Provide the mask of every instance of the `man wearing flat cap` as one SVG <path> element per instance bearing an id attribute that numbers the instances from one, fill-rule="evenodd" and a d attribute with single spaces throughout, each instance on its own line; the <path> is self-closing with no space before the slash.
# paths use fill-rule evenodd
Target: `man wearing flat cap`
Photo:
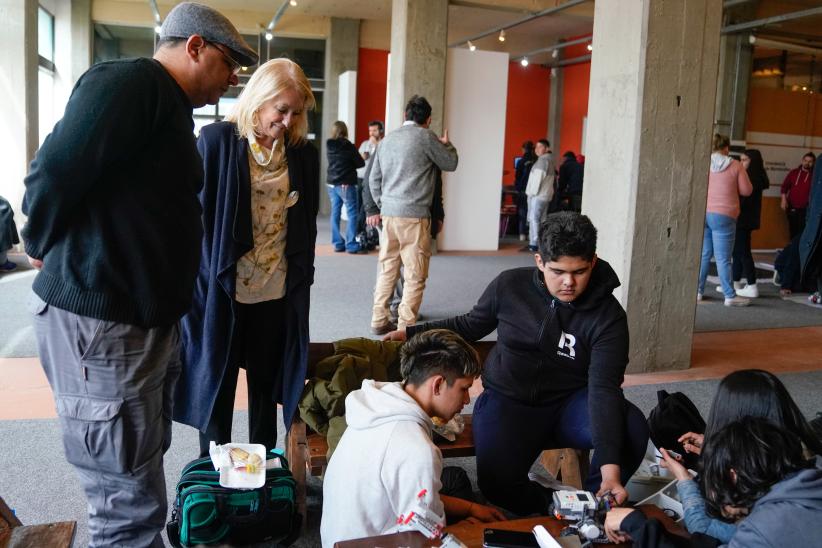
<path id="1" fill-rule="evenodd" d="M 202 229 L 197 194 L 202 184 L 202 162 L 194 142 L 192 108 L 216 103 L 231 85 L 236 85 L 238 68 L 256 64 L 258 57 L 228 20 L 214 9 L 195 3 L 181 3 L 172 9 L 162 26 L 154 58 L 120 60 L 96 64 L 77 81 L 63 116 L 40 148 L 25 179 L 24 212 L 29 218 L 22 232 L 30 262 L 40 270 L 33 283 L 32 308 L 41 361 L 53 391 L 62 429 L 66 459 L 75 466 L 89 503 L 89 546 L 163 547 L 160 532 L 166 519 L 167 503 L 162 458 L 171 441 L 171 397 L 180 370 L 178 320 L 188 311 L 199 263 Z"/>

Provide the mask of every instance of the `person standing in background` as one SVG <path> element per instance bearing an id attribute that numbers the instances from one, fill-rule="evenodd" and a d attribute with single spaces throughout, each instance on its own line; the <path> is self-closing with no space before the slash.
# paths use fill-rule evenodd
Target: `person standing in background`
<path id="1" fill-rule="evenodd" d="M 380 252 L 371 323 L 371 332 L 381 336 L 397 327 L 390 322 L 389 304 L 401 266 L 405 268 L 404 273 L 406 281 L 400 306 L 398 325 L 404 327 L 415 323 L 426 283 L 431 252 L 431 222 L 430 211 L 439 171 L 455 171 L 458 163 L 458 153 L 448 139 L 447 129 L 439 139 L 429 128 L 431 121 L 431 104 L 423 97 L 415 95 L 408 102 L 405 109 L 405 121 L 401 127 L 387 135 L 377 149 L 372 163 L 369 182 L 371 193 L 380 215 L 372 220 L 372 226 L 382 221 L 383 229 L 380 236 Z"/>
<path id="2" fill-rule="evenodd" d="M 522 148 L 522 156 L 516 159 L 514 185 L 517 192 L 516 199 L 518 222 L 518 231 L 520 241 L 526 241 L 528 237 L 528 197 L 525 191 L 527 186 L 531 169 L 537 158 L 532 141 L 528 140 L 523 143 Z"/>
<path id="3" fill-rule="evenodd" d="M 525 192 L 528 198 L 529 230 L 529 242 L 527 246 L 522 248 L 521 251 L 536 252 L 538 248 L 538 232 L 541 221 L 553 197 L 555 189 L 555 167 L 550 149 L 550 143 L 545 139 L 540 139 L 535 146 L 535 151 L 537 159 L 530 171 Z"/>
<path id="4" fill-rule="evenodd" d="M 752 191 L 752 185 L 742 164 L 729 156 L 730 140 L 725 136 L 716 134 L 713 139 L 713 151 L 711 158 L 707 196 L 706 213 L 702 252 L 698 284 L 697 301 L 702 301 L 711 258 L 715 256 L 717 272 L 721 282 L 725 306 L 748 306 L 751 300 L 737 295 L 732 282 L 732 268 L 731 264 L 736 228 L 736 220 L 740 212 L 739 196 L 749 196 Z"/>
<path id="5" fill-rule="evenodd" d="M 786 212 L 789 228 L 790 240 L 802 233 L 804 227 L 811 187 L 811 177 L 815 161 L 814 153 L 808 152 L 803 156 L 800 166 L 791 170 L 785 178 L 781 186 L 781 209 Z"/>
<path id="6" fill-rule="evenodd" d="M 757 298 L 759 294 L 757 286 L 756 271 L 751 248 L 751 232 L 760 228 L 760 223 L 762 196 L 763 191 L 769 187 L 769 181 L 760 151 L 756 149 L 747 149 L 741 156 L 740 160 L 750 180 L 753 189 L 750 196 L 740 196 L 740 212 L 737 222 L 732 264 L 733 282 L 737 295 L 748 298 Z M 741 282 L 743 274 L 747 281 L 747 286 Z"/>
<path id="7" fill-rule="evenodd" d="M 332 126 L 330 137 L 326 142 L 326 149 L 328 161 L 327 174 L 327 185 L 328 193 L 331 203 L 331 238 L 335 253 L 346 251 L 352 254 L 367 253 L 356 240 L 360 202 L 357 181 L 357 169 L 365 167 L 365 161 L 354 146 L 348 139 L 348 130 L 346 124 L 341 121 L 335 121 Z M 344 240 L 340 233 L 341 209 L 346 206 L 347 220 L 346 236 Z"/>

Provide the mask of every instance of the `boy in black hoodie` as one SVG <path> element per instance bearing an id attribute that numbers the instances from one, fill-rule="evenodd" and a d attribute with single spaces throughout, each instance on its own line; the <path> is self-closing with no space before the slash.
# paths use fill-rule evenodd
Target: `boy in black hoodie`
<path id="1" fill-rule="evenodd" d="M 477 341 L 497 329 L 497 343 L 487 359 L 482 377 L 484 389 L 474 408 L 473 427 L 480 489 L 490 501 L 519 514 L 547 513 L 553 491 L 528 475 L 529 469 L 543 449 L 562 448 L 594 449 L 590 475 L 585 482 L 585 489 L 601 494 L 609 490 L 621 504 L 629 496 L 624 486 L 641 462 L 647 446 L 648 428 L 641 410 L 625 400 L 621 387 L 628 360 L 628 328 L 626 314 L 612 293 L 620 282 L 610 265 L 596 256 L 596 229 L 587 217 L 570 211 L 549 215 L 539 229 L 539 252 L 534 255 L 536 266 L 503 271 L 487 288 L 471 312 L 449 319 L 419 324 L 389 334 L 386 339 L 401 340 L 432 328 L 452 329 L 468 341 Z"/>

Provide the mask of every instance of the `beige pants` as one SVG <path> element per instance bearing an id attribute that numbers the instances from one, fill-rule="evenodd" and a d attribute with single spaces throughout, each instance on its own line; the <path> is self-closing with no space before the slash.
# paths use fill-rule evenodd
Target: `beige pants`
<path id="1" fill-rule="evenodd" d="M 380 250 L 371 324 L 374 327 L 382 327 L 390 322 L 389 305 L 401 264 L 404 268 L 405 284 L 402 299 L 398 311 L 398 327 L 402 328 L 415 323 L 421 302 L 428 274 L 429 262 L 431 254 L 430 218 L 382 217 L 383 228 L 380 237 Z"/>

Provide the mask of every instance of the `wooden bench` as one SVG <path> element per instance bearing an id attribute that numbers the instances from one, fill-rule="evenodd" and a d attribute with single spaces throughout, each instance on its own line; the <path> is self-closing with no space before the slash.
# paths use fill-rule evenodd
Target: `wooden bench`
<path id="1" fill-rule="evenodd" d="M 56 548 L 70 548 L 73 542 L 76 528 L 76 521 L 59 522 L 39 525 L 24 526 L 9 508 L 0 496 L 0 548 L 39 548 L 43 547 Z"/>
<path id="2" fill-rule="evenodd" d="M 304 529 L 307 523 L 306 502 L 306 475 L 322 476 L 327 465 L 327 456 L 328 446 L 325 437 L 310 430 L 298 415 L 292 424 L 286 443 L 286 455 L 296 482 L 297 490 L 296 494 L 298 509 L 304 517 L 303 525 Z M 589 462 L 588 450 L 556 449 L 543 451 L 541 462 L 548 472 L 565 484 L 579 488 L 588 474 Z M 465 414 L 463 418 L 465 423 L 465 429 L 452 443 L 436 435 L 435 442 L 442 452 L 443 458 L 470 457 L 475 455 L 472 426 L 472 415 Z M 334 353 L 334 343 L 310 343 L 307 377 L 311 378 L 318 362 Z M 486 360 L 488 354 L 495 343 L 491 341 L 480 341 L 472 345 L 477 351 L 482 362 Z"/>

